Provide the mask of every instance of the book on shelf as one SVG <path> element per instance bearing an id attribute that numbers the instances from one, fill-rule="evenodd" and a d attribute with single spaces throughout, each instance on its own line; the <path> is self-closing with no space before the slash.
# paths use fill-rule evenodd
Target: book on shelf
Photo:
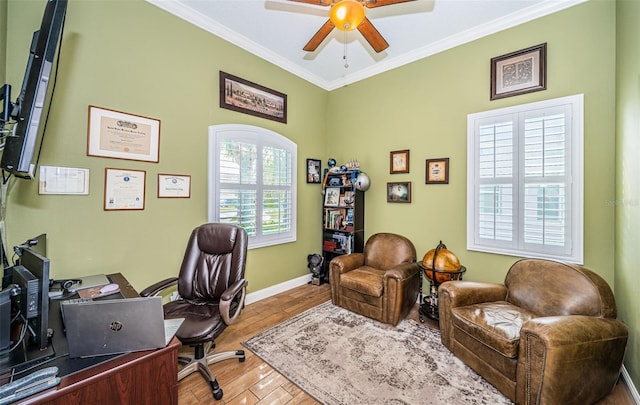
<path id="1" fill-rule="evenodd" d="M 344 230 L 346 225 L 345 214 L 344 210 L 327 210 L 325 217 L 325 223 L 324 225 L 326 229 L 339 230 Z"/>
<path id="2" fill-rule="evenodd" d="M 323 250 L 343 254 L 348 254 L 352 253 L 352 243 L 353 239 L 352 235 L 337 234 L 329 234 L 325 233 L 323 244 Z"/>

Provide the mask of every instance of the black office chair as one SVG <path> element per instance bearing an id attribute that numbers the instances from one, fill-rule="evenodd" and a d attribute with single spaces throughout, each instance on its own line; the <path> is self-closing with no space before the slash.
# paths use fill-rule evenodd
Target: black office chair
<path id="1" fill-rule="evenodd" d="M 210 371 L 207 365 L 220 361 L 237 357 L 241 363 L 245 360 L 244 350 L 207 354 L 214 345 L 214 339 L 222 333 L 227 326 L 235 322 L 244 306 L 247 282 L 244 278 L 247 246 L 247 235 L 245 229 L 229 224 L 210 223 L 202 225 L 194 229 L 189 240 L 178 277 L 173 277 L 154 284 L 141 292 L 143 296 L 156 295 L 166 288 L 176 285 L 180 298 L 164 305 L 165 319 L 186 318 L 175 334 L 183 344 L 194 346 L 193 356 L 179 356 L 178 361 L 185 366 L 178 371 L 178 381 L 197 370 L 209 381 L 214 398 L 218 401 L 224 395 L 217 381 Z"/>

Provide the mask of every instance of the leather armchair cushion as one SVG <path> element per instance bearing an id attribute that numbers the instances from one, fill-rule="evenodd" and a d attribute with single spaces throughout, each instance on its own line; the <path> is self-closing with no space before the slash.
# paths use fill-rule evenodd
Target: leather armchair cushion
<path id="1" fill-rule="evenodd" d="M 374 297 L 381 297 L 384 291 L 383 280 L 385 272 L 382 270 L 375 269 L 368 266 L 364 266 L 341 275 L 340 283 L 341 287 L 353 290 Z"/>
<path id="2" fill-rule="evenodd" d="M 452 309 L 452 321 L 455 327 L 465 332 L 483 344 L 498 352 L 503 356 L 514 359 L 518 356 L 520 333 L 523 323 L 537 316 L 533 313 L 503 301 L 469 305 Z"/>
<path id="3" fill-rule="evenodd" d="M 507 301 L 519 307 L 525 308 L 541 316 L 572 315 L 580 315 L 601 316 L 614 318 L 617 316 L 614 296 L 612 291 L 603 279 L 588 269 L 569 264 L 540 259 L 529 259 L 520 261 L 510 269 L 505 278 L 505 285 L 509 291 Z"/>

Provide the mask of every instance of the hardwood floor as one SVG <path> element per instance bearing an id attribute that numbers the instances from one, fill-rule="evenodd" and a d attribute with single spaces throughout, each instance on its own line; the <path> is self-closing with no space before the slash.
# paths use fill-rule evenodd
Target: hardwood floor
<path id="1" fill-rule="evenodd" d="M 224 392 L 223 398 L 218 402 L 213 399 L 208 383 L 197 372 L 180 381 L 178 397 L 179 405 L 208 404 L 226 405 L 307 404 L 319 404 L 317 402 L 245 348 L 246 360 L 242 363 L 236 360 L 226 360 L 209 366 Z M 330 290 L 327 284 L 321 286 L 305 285 L 249 305 L 245 309 L 237 323 L 228 327 L 216 341 L 216 351 L 236 350 L 244 349 L 240 343 L 263 331 L 289 318 L 330 299 Z M 619 383 L 614 392 L 596 405 L 633 405 L 634 403 L 624 384 Z M 410 313 L 409 317 L 418 321 L 417 305 Z M 437 323 L 427 318 L 425 326 L 437 327 Z M 187 351 L 189 347 L 181 349 Z"/>

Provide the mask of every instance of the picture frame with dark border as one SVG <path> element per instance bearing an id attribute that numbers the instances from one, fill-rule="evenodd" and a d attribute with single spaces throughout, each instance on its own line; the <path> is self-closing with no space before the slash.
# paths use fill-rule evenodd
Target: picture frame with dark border
<path id="1" fill-rule="evenodd" d="M 306 175 L 307 183 L 314 183 L 321 184 L 321 160 L 310 158 L 306 158 Z"/>
<path id="2" fill-rule="evenodd" d="M 546 90 L 546 80 L 547 44 L 543 43 L 531 47 L 492 58 L 490 62 L 491 75 L 490 78 L 491 85 L 490 94 L 490 100 L 494 100 L 537 91 Z"/>
<path id="3" fill-rule="evenodd" d="M 223 108 L 283 123 L 287 123 L 287 95 L 285 94 L 238 77 L 219 70 L 219 77 L 220 107 Z"/>
<path id="4" fill-rule="evenodd" d="M 394 203 L 411 203 L 411 182 L 387 182 L 387 202 Z"/>
<path id="5" fill-rule="evenodd" d="M 449 184 L 449 158 L 440 158 L 438 159 L 426 159 L 426 184 Z"/>
<path id="6" fill-rule="evenodd" d="M 410 152 L 407 148 L 407 150 L 402 150 L 394 151 L 390 152 L 390 174 L 409 173 L 410 167 Z"/>

